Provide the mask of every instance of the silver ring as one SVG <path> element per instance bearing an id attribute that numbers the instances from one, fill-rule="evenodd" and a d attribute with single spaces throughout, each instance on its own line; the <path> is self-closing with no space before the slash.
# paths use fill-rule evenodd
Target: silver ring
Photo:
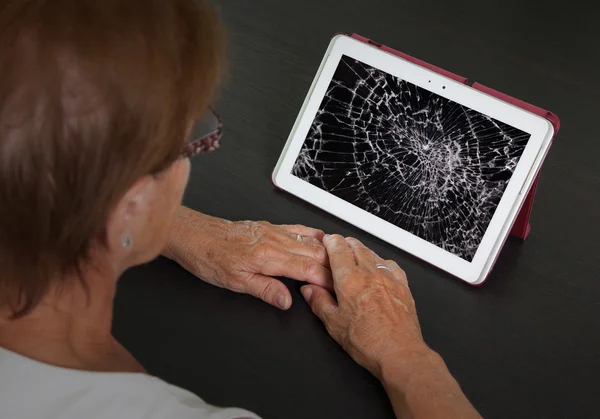
<path id="1" fill-rule="evenodd" d="M 303 238 L 302 235 L 298 234 L 296 238 L 297 241 L 299 242 L 303 242 Z"/>
<path id="2" fill-rule="evenodd" d="M 391 268 L 384 264 L 377 264 L 376 267 L 378 269 L 384 269 L 390 271 L 388 272 L 392 272 Z"/>

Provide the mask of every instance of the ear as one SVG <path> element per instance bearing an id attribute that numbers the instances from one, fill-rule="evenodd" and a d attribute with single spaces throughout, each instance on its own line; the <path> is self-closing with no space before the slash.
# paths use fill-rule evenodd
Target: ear
<path id="1" fill-rule="evenodd" d="M 124 253 L 128 251 L 128 247 L 135 238 L 134 235 L 138 225 L 143 223 L 149 212 L 150 196 L 153 182 L 151 176 L 144 176 L 137 180 L 125 193 L 114 208 L 108 220 L 106 228 L 107 244 L 110 251 L 115 251 L 118 253 Z"/>

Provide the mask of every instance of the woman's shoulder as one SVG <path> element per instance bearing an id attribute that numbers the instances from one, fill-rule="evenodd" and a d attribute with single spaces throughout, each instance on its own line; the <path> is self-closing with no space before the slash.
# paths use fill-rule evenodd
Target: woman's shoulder
<path id="1" fill-rule="evenodd" d="M 209 405 L 193 393 L 169 384 L 158 378 L 144 374 L 130 373 L 105 373 L 65 369 L 34 361 L 0 348 L 0 403 L 3 413 L 2 417 L 8 419 L 62 418 L 66 419 L 86 417 L 103 418 L 158 419 L 175 417 L 179 419 L 257 419 L 257 416 L 244 410 L 235 408 L 223 409 Z"/>

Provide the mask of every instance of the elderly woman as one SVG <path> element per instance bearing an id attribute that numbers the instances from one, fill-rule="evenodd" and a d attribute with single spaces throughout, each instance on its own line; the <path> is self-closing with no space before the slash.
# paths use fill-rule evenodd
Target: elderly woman
<path id="1" fill-rule="evenodd" d="M 384 261 L 359 242 L 300 226 L 274 226 L 267 223 L 232 223 L 180 207 L 190 168 L 189 154 L 214 148 L 219 132 L 209 129 L 199 142 L 185 145 L 198 117 L 206 113 L 221 71 L 221 36 L 215 14 L 202 2 L 191 0 L 10 0 L 0 9 L 0 278 L 0 415 L 3 419 L 74 418 L 256 418 L 242 409 L 216 409 L 192 394 L 147 374 L 137 360 L 110 335 L 116 281 L 127 268 L 150 261 L 162 253 L 205 280 L 234 291 L 250 293 L 285 310 L 292 304 L 289 291 L 271 276 L 283 275 L 308 283 L 301 291 L 330 334 L 360 363 L 384 383 L 398 416 L 433 417 L 478 417 L 439 357 L 424 344 L 405 274 L 394 262 Z"/>

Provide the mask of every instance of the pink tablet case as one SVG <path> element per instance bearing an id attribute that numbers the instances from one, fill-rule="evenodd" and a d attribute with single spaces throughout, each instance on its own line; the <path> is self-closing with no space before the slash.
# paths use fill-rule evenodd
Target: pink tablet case
<path id="1" fill-rule="evenodd" d="M 492 89 L 476 82 L 471 83 L 464 77 L 455 74 L 391 48 L 375 42 L 367 38 L 353 33 L 352 38 L 369 44 L 387 52 L 391 53 L 420 66 L 431 70 L 451 79 L 470 86 L 487 94 L 547 119 L 554 126 L 554 135 L 555 137 L 560 127 L 560 119 L 553 113 Z M 539 173 L 530 189 L 526 198 L 523 203 L 519 213 L 514 222 L 511 231 L 511 235 L 518 237 L 524 241 L 530 233 L 530 217 L 539 177 Z"/>

